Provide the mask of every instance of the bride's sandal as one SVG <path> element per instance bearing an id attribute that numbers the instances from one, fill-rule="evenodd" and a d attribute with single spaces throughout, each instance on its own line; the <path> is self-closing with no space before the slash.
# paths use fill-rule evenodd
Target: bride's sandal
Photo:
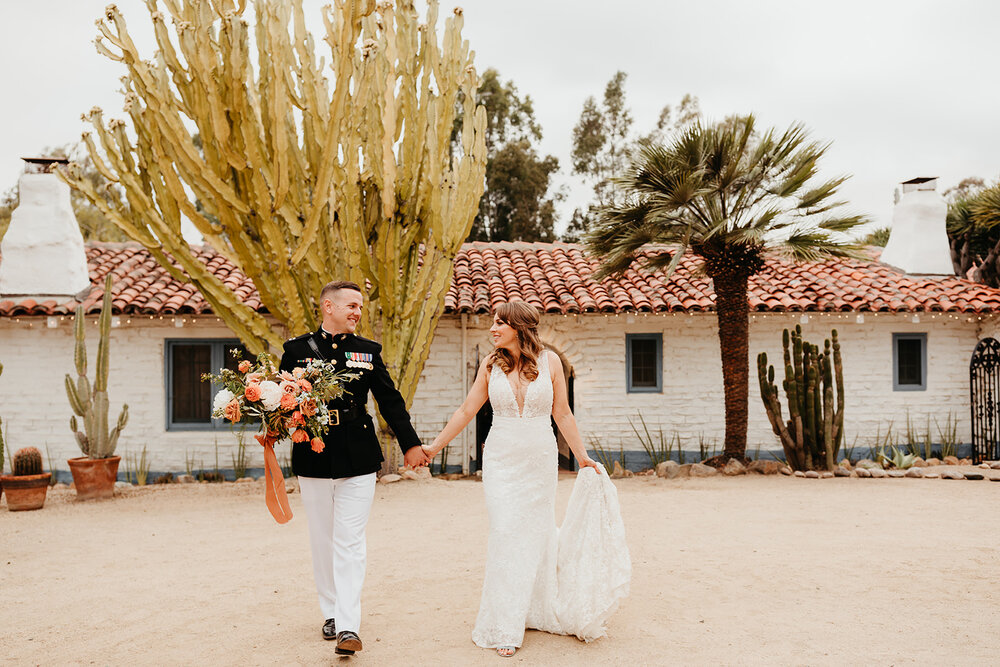
<path id="1" fill-rule="evenodd" d="M 513 657 L 517 649 L 516 647 L 508 646 L 503 646 L 496 649 L 499 656 L 504 657 Z"/>

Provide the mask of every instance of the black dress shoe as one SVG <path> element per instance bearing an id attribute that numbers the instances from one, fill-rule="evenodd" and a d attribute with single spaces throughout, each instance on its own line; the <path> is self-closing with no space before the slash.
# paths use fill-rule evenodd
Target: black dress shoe
<path id="1" fill-rule="evenodd" d="M 358 651 L 362 650 L 362 643 L 358 635 L 352 631 L 343 631 L 337 634 L 338 643 L 335 649 L 335 653 L 345 655 L 351 655 Z"/>
<path id="2" fill-rule="evenodd" d="M 322 636 L 324 640 L 333 640 L 337 638 L 335 619 L 331 618 L 326 620 L 322 628 Z"/>

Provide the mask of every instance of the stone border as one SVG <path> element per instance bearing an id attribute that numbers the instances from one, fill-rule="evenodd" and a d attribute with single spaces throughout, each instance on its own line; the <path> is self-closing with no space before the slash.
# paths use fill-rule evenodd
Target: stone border
<path id="1" fill-rule="evenodd" d="M 777 461 L 754 460 L 747 466 L 736 460 L 730 460 L 722 470 L 699 463 L 681 465 L 674 461 L 665 461 L 656 466 L 655 473 L 657 477 L 668 479 L 691 477 L 732 476 L 751 474 L 771 475 L 778 474 L 790 477 L 813 479 L 848 478 L 893 478 L 986 480 L 1000 482 L 1000 475 L 989 475 L 987 471 L 1000 471 L 1000 461 L 985 462 L 970 470 L 971 465 L 919 461 L 922 465 L 917 464 L 907 469 L 886 469 L 871 460 L 863 460 L 853 465 L 844 458 L 834 471 L 793 471 L 787 466 Z M 611 476 L 616 477 L 632 476 L 627 474 Z"/>

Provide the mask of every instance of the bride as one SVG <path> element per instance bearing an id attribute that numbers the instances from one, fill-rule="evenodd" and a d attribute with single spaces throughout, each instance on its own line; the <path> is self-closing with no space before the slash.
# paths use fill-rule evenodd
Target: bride
<path id="1" fill-rule="evenodd" d="M 538 310 L 521 300 L 497 306 L 490 332 L 496 348 L 483 362 L 468 396 L 432 443 L 423 447 L 430 458 L 437 454 L 472 420 L 487 399 L 494 411 L 492 427 L 483 449 L 483 483 L 489 519 L 488 553 L 479 612 L 472 637 L 482 648 L 496 648 L 499 655 L 510 658 L 521 645 L 526 628 L 577 636 L 586 642 L 605 635 L 604 623 L 627 592 L 632 571 L 615 489 L 602 468 L 587 455 L 567 399 L 567 389 L 559 356 L 543 349 L 537 332 Z M 549 418 L 553 417 L 581 466 L 561 529 L 554 524 L 558 449 Z"/>

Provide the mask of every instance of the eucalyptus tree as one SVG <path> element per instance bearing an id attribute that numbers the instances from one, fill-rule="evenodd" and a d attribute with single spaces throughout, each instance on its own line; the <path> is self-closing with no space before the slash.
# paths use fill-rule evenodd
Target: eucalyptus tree
<path id="1" fill-rule="evenodd" d="M 632 140 L 630 136 L 633 119 L 626 101 L 625 90 L 626 72 L 618 71 L 607 83 L 600 104 L 592 96 L 586 99 L 578 122 L 573 131 L 572 165 L 574 174 L 582 175 L 592 182 L 597 202 L 605 205 L 612 199 L 615 188 L 614 179 L 623 172 L 628 163 Z"/>
<path id="2" fill-rule="evenodd" d="M 846 234 L 865 221 L 858 215 L 837 215 L 842 202 L 833 198 L 846 177 L 816 183 L 818 163 L 828 146 L 809 141 L 801 124 L 783 131 L 758 132 L 753 116 L 733 117 L 712 126 L 694 125 L 665 145 L 651 143 L 643 146 L 626 174 L 618 180 L 624 201 L 601 208 L 597 223 L 586 238 L 590 251 L 601 262 L 597 277 L 620 276 L 633 265 L 672 274 L 688 251 L 701 259 L 703 270 L 713 281 L 722 365 L 726 420 L 724 459 L 745 457 L 748 401 L 748 279 L 762 270 L 771 251 L 801 262 L 858 255 L 859 248 Z"/>
<path id="3" fill-rule="evenodd" d="M 558 172 L 559 162 L 553 155 L 540 156 L 536 148 L 542 137 L 542 130 L 536 119 L 530 95 L 521 95 L 512 81 L 503 82 L 497 69 L 489 68 L 483 72 L 476 99 L 486 110 L 486 138 L 487 162 L 485 174 L 485 188 L 468 241 L 553 241 L 556 216 L 555 202 L 563 196 L 561 192 L 552 192 L 554 175 Z M 459 107 L 453 133 L 453 141 L 459 141 L 465 116 Z"/>
<path id="4" fill-rule="evenodd" d="M 623 174 L 637 148 L 646 144 L 663 142 L 702 119 L 698 97 L 686 93 L 676 105 L 665 105 L 661 110 L 655 125 L 649 133 L 637 136 L 632 133 L 633 118 L 626 99 L 625 85 L 627 74 L 619 70 L 607 83 L 600 103 L 592 95 L 584 101 L 580 116 L 572 134 L 572 172 L 581 176 L 593 186 L 594 201 L 585 207 L 575 209 L 563 235 L 564 240 L 574 242 L 582 238 L 593 223 L 598 207 L 616 203 L 616 179 Z"/>

